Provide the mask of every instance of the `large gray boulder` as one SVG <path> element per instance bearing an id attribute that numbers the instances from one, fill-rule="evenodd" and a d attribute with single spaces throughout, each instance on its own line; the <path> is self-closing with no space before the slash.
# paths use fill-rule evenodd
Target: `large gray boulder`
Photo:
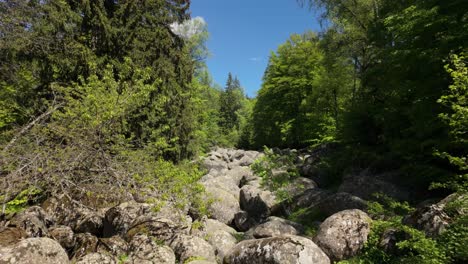
<path id="1" fill-rule="evenodd" d="M 306 238 L 295 236 L 282 236 L 280 237 L 276 237 L 243 241 L 239 243 L 232 249 L 227 254 L 224 259 L 224 264 L 264 263 L 273 264 L 329 264 L 330 261 L 326 254 L 316 245 L 310 240 Z"/>
<path id="2" fill-rule="evenodd" d="M 263 190 L 258 184 L 256 185 L 245 185 L 241 188 L 240 197 L 240 204 L 242 209 L 248 213 L 250 217 L 256 220 L 261 220 L 266 218 L 272 214 L 278 204 L 277 198 L 273 192 L 267 190 Z"/>
<path id="3" fill-rule="evenodd" d="M 238 232 L 234 229 L 216 220 L 210 219 L 204 219 L 198 223 L 199 227 L 197 228 L 192 228 L 191 234 L 199 237 L 205 240 L 213 246 L 217 259 L 221 261 L 226 253 L 232 248 L 236 245 L 237 241 L 236 236 Z"/>
<path id="4" fill-rule="evenodd" d="M 117 259 L 113 256 L 107 254 L 101 253 L 90 253 L 80 258 L 76 263 L 77 264 L 115 264 L 119 263 Z"/>
<path id="5" fill-rule="evenodd" d="M 220 176 L 218 177 L 214 177 L 207 180 L 201 182 L 202 185 L 206 188 L 221 189 L 228 192 L 234 197 L 238 200 L 239 200 L 239 195 L 240 189 L 238 186 L 237 180 L 233 179 L 228 176 Z"/>
<path id="6" fill-rule="evenodd" d="M 27 238 L 10 247 L 0 248 L 0 263 L 30 264 L 41 264 L 45 263 L 50 264 L 64 264 L 69 263 L 68 257 L 66 252 L 60 245 L 59 243 L 49 238 Z"/>
<path id="7" fill-rule="evenodd" d="M 267 219 L 267 221 L 255 227 L 253 235 L 256 238 L 262 238 L 279 236 L 284 235 L 298 235 L 303 234 L 304 230 L 303 226 L 297 223 L 277 217 L 272 216 Z"/>
<path id="8" fill-rule="evenodd" d="M 0 227 L 0 248 L 3 247 L 11 246 L 17 243 L 22 240 L 28 236 L 24 230 L 20 228 L 16 227 L 2 227 L 4 226 Z"/>
<path id="9" fill-rule="evenodd" d="M 153 238 L 163 242 L 168 245 L 179 235 L 184 234 L 188 234 L 188 231 L 185 226 L 181 226 L 176 224 L 172 221 L 168 219 L 161 218 L 157 218 L 149 215 L 150 216 L 141 216 L 134 220 L 128 231 L 125 236 L 126 241 L 130 241 L 137 235 L 146 235 Z"/>
<path id="10" fill-rule="evenodd" d="M 58 243 L 59 242 L 62 247 L 66 249 L 72 249 L 75 245 L 75 240 L 74 233 L 70 227 L 66 226 L 55 226 L 50 228 L 49 229 L 49 233 L 51 238 L 55 239 Z"/>
<path id="11" fill-rule="evenodd" d="M 240 231 L 244 232 L 257 225 L 258 224 L 257 221 L 250 217 L 248 213 L 245 211 L 241 211 L 237 213 L 236 213 L 234 221 L 235 227 Z"/>
<path id="12" fill-rule="evenodd" d="M 333 261 L 337 261 L 349 258 L 357 255 L 367 240 L 370 231 L 371 219 L 365 212 L 355 209 L 351 210 L 346 210 L 335 214 L 327 218 L 320 226 L 316 236 L 314 237 L 314 241 Z"/>
<path id="13" fill-rule="evenodd" d="M 206 199 L 213 201 L 208 206 L 208 212 L 211 218 L 212 218 L 229 225 L 233 222 L 235 214 L 240 211 L 240 207 L 238 199 L 233 195 L 229 192 L 223 189 L 209 186 L 205 190 L 207 195 Z"/>
<path id="14" fill-rule="evenodd" d="M 151 210 L 151 206 L 148 204 L 132 202 L 127 202 L 111 208 L 105 213 L 105 218 L 106 224 L 104 227 L 104 237 L 108 237 L 112 236 L 116 234 L 123 235 L 127 232 L 130 227 L 135 219 L 142 215 L 148 214 Z"/>
<path id="15" fill-rule="evenodd" d="M 466 215 L 468 212 L 468 197 L 465 195 L 453 194 L 448 196 L 436 204 L 432 204 L 428 205 L 418 208 L 410 214 L 404 217 L 403 222 L 404 224 L 412 226 L 425 232 L 427 236 L 434 237 L 439 235 L 444 232 L 446 228 L 450 225 L 453 219 L 453 215 Z M 449 202 L 454 202 L 459 204 L 458 210 L 453 210 L 451 211 L 452 218 L 447 211 L 446 207 Z"/>
<path id="16" fill-rule="evenodd" d="M 175 239 L 170 245 L 170 246 L 174 251 L 181 264 L 186 262 L 187 260 L 199 258 L 200 259 L 212 261 L 216 261 L 216 257 L 214 248 L 206 241 L 200 237 L 194 236 L 185 235 L 181 235 Z"/>
<path id="17" fill-rule="evenodd" d="M 80 233 L 75 235 L 75 245 L 72 251 L 72 253 L 73 259 L 77 260 L 80 259 L 86 255 L 91 253 L 95 253 L 97 250 L 98 242 L 99 242 L 98 238 L 93 235 L 89 233 Z"/>
<path id="18" fill-rule="evenodd" d="M 47 215 L 49 215 L 54 222 L 58 225 L 70 226 L 74 232 L 79 233 L 90 233 L 94 235 L 101 235 L 103 227 L 103 215 L 95 211 L 83 206 L 79 206 L 64 197 L 60 198 L 52 197 L 46 200 L 42 206 Z"/>
<path id="19" fill-rule="evenodd" d="M 372 174 L 367 169 L 359 173 L 345 175 L 341 184 L 338 189 L 339 192 L 345 192 L 359 197 L 363 199 L 372 199 L 375 193 L 383 193 L 395 199 L 407 201 L 411 198 L 411 194 L 409 190 L 403 187 L 397 185 L 393 182 L 398 182 L 398 174 L 394 173 Z"/>
<path id="20" fill-rule="evenodd" d="M 110 254 L 114 256 L 121 256 L 126 254 L 128 250 L 129 246 L 127 242 L 121 237 L 117 235 L 109 238 L 99 238 L 99 242 L 97 248 L 97 252 L 103 253 L 106 254 Z"/>
<path id="21" fill-rule="evenodd" d="M 128 258 L 124 263 L 133 264 L 173 264 L 177 261 L 174 253 L 170 247 L 163 245 L 159 245 L 152 239 L 145 235 L 137 235 L 131 240 L 129 247 L 129 253 Z"/>
<path id="22" fill-rule="evenodd" d="M 9 226 L 17 227 L 23 229 L 29 237 L 45 237 L 49 235 L 48 228 L 50 226 L 53 224 L 53 221 L 41 207 L 37 206 L 32 206 L 23 211 L 17 215 L 10 221 Z"/>

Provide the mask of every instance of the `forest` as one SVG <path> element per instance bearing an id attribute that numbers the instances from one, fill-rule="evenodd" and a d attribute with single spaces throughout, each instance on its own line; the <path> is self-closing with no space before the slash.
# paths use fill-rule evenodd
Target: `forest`
<path id="1" fill-rule="evenodd" d="M 26 208 L 42 203 L 51 197 L 64 197 L 73 204 L 83 204 L 94 199 L 110 204 L 136 194 L 151 197 L 145 201 L 160 209 L 169 203 L 182 208 L 190 204 L 191 216 L 204 216 L 209 212 L 204 186 L 198 182 L 206 172 L 198 162 L 216 148 L 240 149 L 264 152 L 269 161 L 279 162 L 273 153 L 301 150 L 327 149 L 315 168 L 326 176 L 318 186 L 335 191 L 348 174 L 366 170 L 372 174 L 394 173 L 393 182 L 412 191 L 411 199 L 396 201 L 380 197 L 369 201 L 371 210 L 379 211 L 381 215 L 361 253 L 340 263 L 466 263 L 468 235 L 467 197 L 468 177 L 468 0 L 290 0 L 292 4 L 321 11 L 322 31 L 293 34 L 270 55 L 261 86 L 255 98 L 248 97 L 237 74 L 227 72 L 224 86 L 215 83 L 206 64 L 209 53 L 206 43 L 209 37 L 208 26 L 190 17 L 190 0 L 149 0 L 127 1 L 101 0 L 2 0 L 0 6 L 0 223 L 4 223 Z M 437 201 L 451 194 L 462 197 L 450 206 L 450 227 L 438 237 L 427 236 L 400 222 L 399 213 L 428 200 Z M 402 232 L 401 247 L 389 253 L 379 247 L 378 238 L 388 226 Z M 261 172 L 265 167 L 251 168 Z"/>

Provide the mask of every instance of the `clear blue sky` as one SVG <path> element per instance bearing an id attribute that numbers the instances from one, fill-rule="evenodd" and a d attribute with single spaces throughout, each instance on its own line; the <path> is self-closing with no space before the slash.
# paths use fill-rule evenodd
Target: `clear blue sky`
<path id="1" fill-rule="evenodd" d="M 256 91 L 260 88 L 263 75 L 268 61 L 268 57 L 271 51 L 275 51 L 280 44 L 285 42 L 292 33 L 302 33 L 308 30 L 319 31 L 320 27 L 318 22 L 317 15 L 307 7 L 303 8 L 294 0 L 192 0 L 191 5 L 192 17 L 202 16 L 207 23 L 210 34 L 210 38 L 207 44 L 212 55 L 207 62 L 210 71 L 215 81 L 224 87 L 229 72 L 237 75 L 247 94 L 252 97 L 256 95 Z"/>

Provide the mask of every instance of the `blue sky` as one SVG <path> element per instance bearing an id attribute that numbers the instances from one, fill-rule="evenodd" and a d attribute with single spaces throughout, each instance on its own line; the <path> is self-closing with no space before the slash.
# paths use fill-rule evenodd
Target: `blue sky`
<path id="1" fill-rule="evenodd" d="M 236 0 L 232 1 L 222 0 L 191 0 L 191 12 L 193 17 L 202 16 L 207 23 L 210 34 L 210 38 L 207 44 L 212 56 L 206 61 L 215 81 L 224 87 L 228 73 L 231 72 L 238 77 L 247 94 L 252 97 L 256 95 L 256 91 L 261 87 L 261 80 L 267 64 L 270 52 L 275 51 L 280 44 L 285 42 L 292 33 L 302 33 L 308 30 L 319 31 L 320 27 L 315 13 L 307 8 L 300 7 L 296 0 Z"/>

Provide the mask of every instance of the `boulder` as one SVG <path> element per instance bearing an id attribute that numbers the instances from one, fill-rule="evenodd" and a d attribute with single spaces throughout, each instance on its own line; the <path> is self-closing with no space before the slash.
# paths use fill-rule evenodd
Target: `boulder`
<path id="1" fill-rule="evenodd" d="M 180 235 L 170 244 L 181 264 L 188 260 L 193 258 L 197 258 L 205 260 L 214 261 L 216 260 L 215 251 L 214 249 L 208 242 L 201 238 L 196 236 Z"/>
<path id="2" fill-rule="evenodd" d="M 221 171 L 219 170 L 227 169 L 228 167 L 227 163 L 225 161 L 221 160 L 216 157 L 210 156 L 212 157 L 207 158 L 203 161 L 203 165 L 208 171 L 212 170 L 216 170 Z"/>
<path id="3" fill-rule="evenodd" d="M 238 183 L 236 183 L 236 180 L 231 178 L 228 176 L 221 176 L 219 177 L 215 177 L 201 182 L 201 184 L 206 187 L 204 188 L 209 188 L 222 189 L 228 192 L 238 200 L 239 200 L 239 196 L 240 188 L 238 187 Z"/>
<path id="4" fill-rule="evenodd" d="M 29 237 L 44 237 L 49 236 L 48 227 L 53 224 L 53 221 L 40 206 L 32 206 L 23 211 L 17 215 L 10 221 L 9 226 L 17 227 L 23 229 Z"/>
<path id="5" fill-rule="evenodd" d="M 11 246 L 24 239 L 28 237 L 28 236 L 24 230 L 20 228 L 16 227 L 0 227 L 0 248 L 5 247 Z"/>
<path id="6" fill-rule="evenodd" d="M 114 257 L 110 255 L 102 253 L 90 253 L 80 258 L 76 263 L 77 264 L 115 264 L 119 263 L 117 259 Z"/>
<path id="7" fill-rule="evenodd" d="M 205 189 L 207 197 L 207 200 L 212 200 L 213 202 L 208 205 L 208 210 L 209 214 L 212 218 L 217 220 L 226 224 L 230 224 L 233 222 L 235 214 L 241 210 L 239 204 L 238 199 L 226 190 L 209 186 Z"/>
<path id="8" fill-rule="evenodd" d="M 199 237 L 205 240 L 212 245 L 215 251 L 216 256 L 218 260 L 222 261 L 223 258 L 227 251 L 234 247 L 237 242 L 235 235 L 237 235 L 237 231 L 234 229 L 216 220 L 204 218 L 200 223 L 200 227 L 196 229 L 192 228 L 192 232 L 191 234 Z"/>
<path id="9" fill-rule="evenodd" d="M 277 237 L 250 240 L 246 240 L 239 243 L 232 249 L 228 252 L 224 259 L 224 264 L 264 263 L 275 264 L 329 264 L 330 261 L 326 254 L 316 245 L 310 240 L 306 238 L 295 236 L 283 236 Z"/>
<path id="10" fill-rule="evenodd" d="M 178 225 L 168 219 L 161 218 L 157 218 L 153 216 L 147 216 L 143 215 L 134 220 L 133 224 L 130 227 L 128 232 L 126 233 L 125 238 L 128 242 L 134 239 L 132 238 L 137 235 L 146 235 L 152 237 L 169 245 L 178 235 L 183 234 L 187 234 L 188 230 L 183 226 Z"/>
<path id="11" fill-rule="evenodd" d="M 110 237 L 117 234 L 121 235 L 125 235 L 133 222 L 136 218 L 142 215 L 148 214 L 151 210 L 151 206 L 148 204 L 132 202 L 127 202 L 111 208 L 105 213 L 105 223 L 103 233 L 103 237 Z"/>
<path id="12" fill-rule="evenodd" d="M 291 199 L 284 201 L 282 201 L 279 207 L 284 215 L 290 215 L 291 213 L 304 208 L 312 208 L 317 206 L 324 200 L 334 194 L 329 191 L 324 190 L 317 188 L 309 189 L 300 194 L 296 195 Z"/>
<path id="13" fill-rule="evenodd" d="M 417 209 L 410 214 L 404 217 L 403 222 L 404 224 L 412 226 L 425 232 L 427 236 L 431 237 L 435 237 L 439 235 L 449 226 L 452 221 L 452 218 L 449 214 L 446 209 L 446 205 L 451 202 L 454 202 L 460 204 L 459 208 L 456 211 L 452 210 L 451 215 L 466 215 L 468 210 L 468 200 L 466 195 L 453 194 L 448 196 L 436 204 L 432 204 L 421 207 Z"/>
<path id="14" fill-rule="evenodd" d="M 298 235 L 303 234 L 304 230 L 303 226 L 297 223 L 277 217 L 272 216 L 267 219 L 267 221 L 255 227 L 253 235 L 256 238 L 262 238 L 279 236 L 284 235 Z"/>
<path id="15" fill-rule="evenodd" d="M 46 200 L 42 206 L 45 211 L 53 220 L 56 224 L 61 225 L 70 226 L 74 232 L 79 233 L 90 233 L 98 236 L 102 234 L 103 224 L 103 216 L 98 213 L 98 212 L 85 207 L 76 205 L 75 203 L 71 202 L 66 198 L 52 197 Z"/>
<path id="16" fill-rule="evenodd" d="M 304 192 L 305 190 L 317 188 L 317 184 L 312 180 L 307 178 L 301 177 L 295 177 L 290 183 L 285 186 L 280 188 L 279 191 L 281 191 L 288 194 L 288 195 L 292 197 L 296 196 L 296 195 Z"/>
<path id="17" fill-rule="evenodd" d="M 129 254 L 128 258 L 124 263 L 135 264 L 174 264 L 176 260 L 175 255 L 173 251 L 170 247 L 163 245 L 159 245 L 152 239 L 145 235 L 137 235 L 131 240 L 129 248 Z"/>
<path id="18" fill-rule="evenodd" d="M 95 253 L 97 251 L 98 239 L 98 238 L 93 235 L 89 233 L 80 233 L 75 235 L 75 245 L 72 251 L 72 253 L 73 259 L 77 259 L 76 260 L 80 259 L 84 256 L 91 253 Z"/>
<path id="19" fill-rule="evenodd" d="M 68 257 L 66 252 L 60 245 L 59 243 L 49 238 L 29 238 L 23 240 L 12 246 L 0 249 L 0 263 L 30 264 L 41 264 L 45 263 L 50 264 L 64 264 L 69 263 Z"/>
<path id="20" fill-rule="evenodd" d="M 70 227 L 66 226 L 55 226 L 50 228 L 49 227 L 49 232 L 50 236 L 58 242 L 59 242 L 62 247 L 66 249 L 70 249 L 74 248 L 75 244 L 75 240 L 74 233 Z"/>
<path id="21" fill-rule="evenodd" d="M 110 254 L 116 256 L 120 256 L 125 255 L 128 250 L 128 244 L 124 239 L 117 235 L 109 238 L 99 238 L 99 242 L 97 248 L 97 252 L 100 252 L 106 254 Z"/>
<path id="22" fill-rule="evenodd" d="M 275 195 L 270 191 L 266 190 L 262 190 L 260 187 L 251 185 L 245 185 L 241 188 L 240 197 L 240 203 L 242 210 L 246 211 L 249 215 L 251 217 L 256 220 L 261 220 L 270 216 L 275 209 L 277 204 L 277 200 Z"/>
<path id="23" fill-rule="evenodd" d="M 386 173 L 373 175 L 367 170 L 366 170 L 356 174 L 349 174 L 344 177 L 342 183 L 337 190 L 340 192 L 345 192 L 359 197 L 363 199 L 371 199 L 375 193 L 382 193 L 387 195 L 395 199 L 405 201 L 409 200 L 411 197 L 411 192 L 405 188 L 394 184 L 394 182 L 398 182 L 398 174 L 394 173 Z"/>
<path id="24" fill-rule="evenodd" d="M 317 205 L 317 207 L 324 215 L 329 216 L 333 214 L 344 210 L 355 209 L 363 210 L 363 211 L 367 210 L 367 202 L 359 197 L 352 195 L 348 193 L 339 192 L 331 195 L 320 201 Z"/>
<path id="25" fill-rule="evenodd" d="M 317 233 L 314 238 L 314 242 L 334 261 L 338 261 L 352 257 L 358 254 L 366 241 L 370 231 L 371 218 L 364 212 L 360 210 L 354 209 L 339 212 L 329 217 L 321 224 Z"/>
<path id="26" fill-rule="evenodd" d="M 244 232 L 248 230 L 254 226 L 258 224 L 254 219 L 250 218 L 248 213 L 244 211 L 239 211 L 241 212 L 236 213 L 234 217 L 234 223 L 238 230 Z"/>

